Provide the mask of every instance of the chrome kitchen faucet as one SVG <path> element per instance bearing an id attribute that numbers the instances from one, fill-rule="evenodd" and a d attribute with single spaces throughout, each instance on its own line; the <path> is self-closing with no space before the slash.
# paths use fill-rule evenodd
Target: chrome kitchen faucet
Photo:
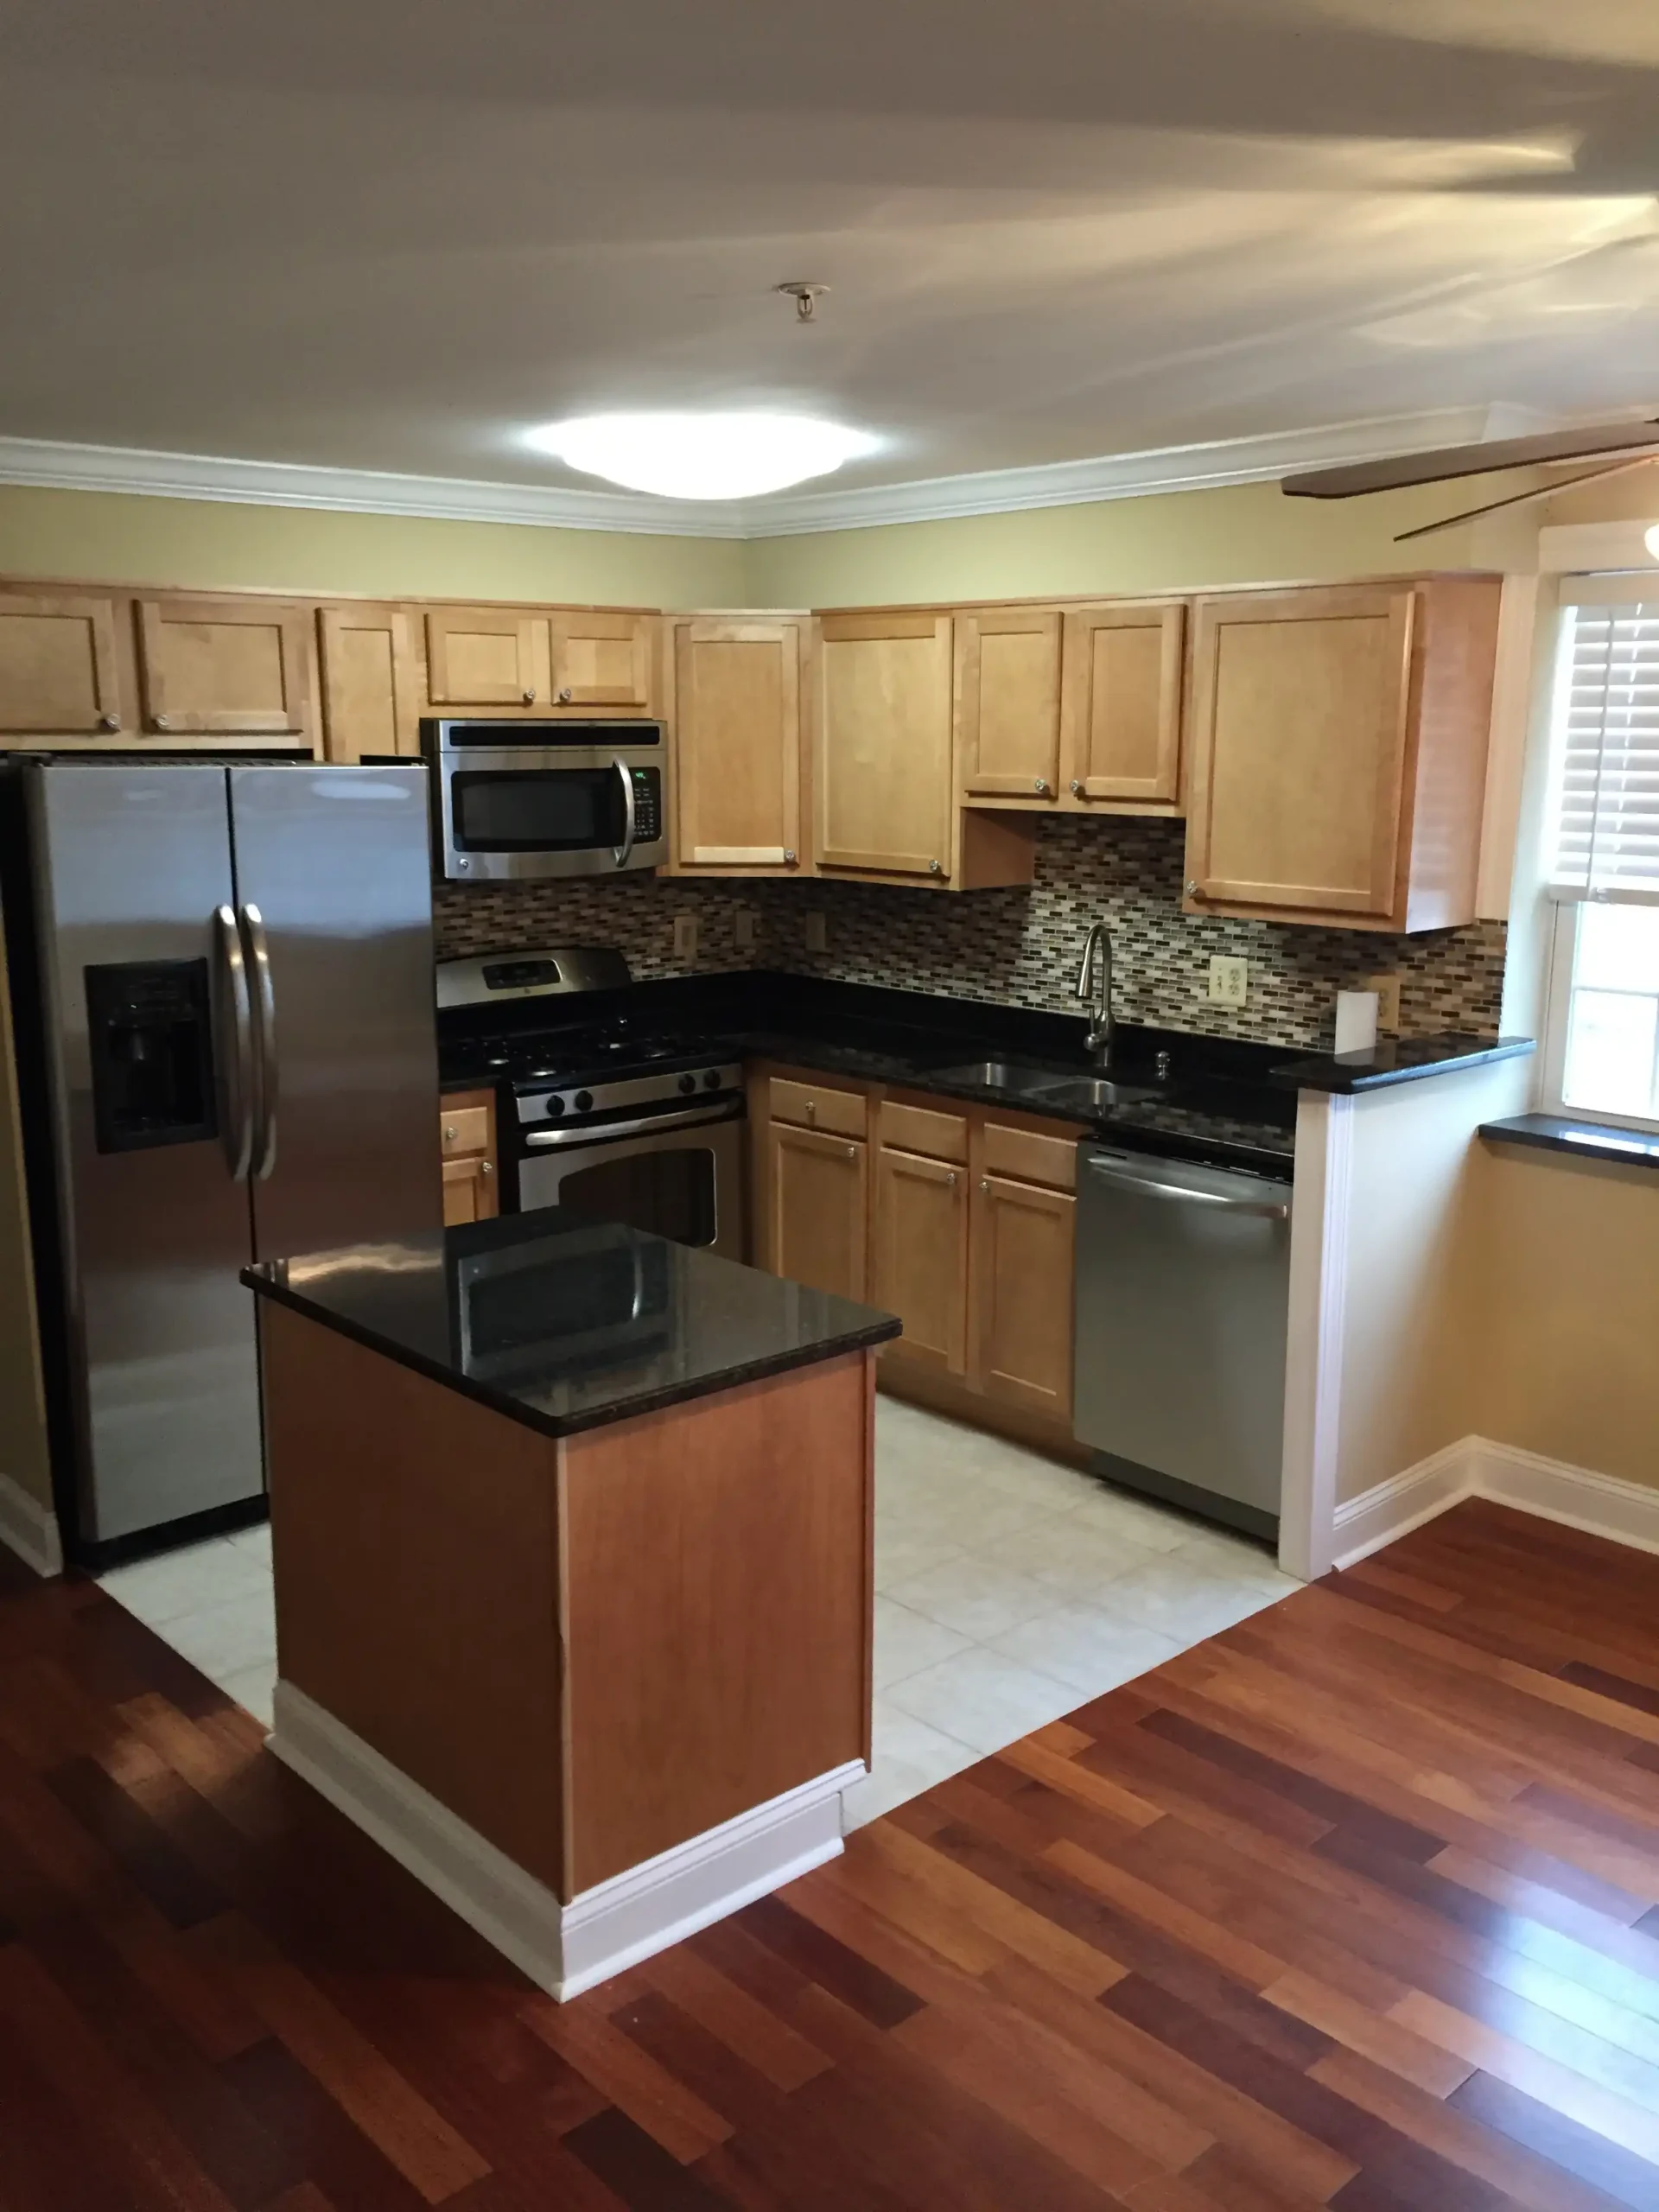
<path id="1" fill-rule="evenodd" d="M 1075 988 L 1076 997 L 1090 1006 L 1090 1020 L 1084 1044 L 1096 1067 L 1105 1070 L 1111 1067 L 1116 1027 L 1112 1009 L 1112 950 L 1109 931 L 1104 921 L 1097 920 L 1090 925 Z"/>

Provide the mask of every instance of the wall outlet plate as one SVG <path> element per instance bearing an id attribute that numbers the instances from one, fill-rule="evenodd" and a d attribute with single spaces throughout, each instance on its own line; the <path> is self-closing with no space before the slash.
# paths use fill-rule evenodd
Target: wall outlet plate
<path id="1" fill-rule="evenodd" d="M 741 951 L 753 949 L 756 940 L 757 917 L 753 910 L 739 907 L 734 918 L 734 938 L 736 948 Z"/>
<path id="2" fill-rule="evenodd" d="M 1209 963 L 1207 997 L 1210 1002 L 1237 1007 L 1244 1005 L 1248 999 L 1249 963 L 1243 957 L 1212 957 Z"/>
<path id="3" fill-rule="evenodd" d="M 1377 1023 L 1379 1032 L 1397 1034 L 1400 1029 L 1402 976 L 1396 972 L 1392 974 L 1370 976 L 1363 979 L 1361 988 L 1376 992 L 1379 1001 Z"/>
<path id="4" fill-rule="evenodd" d="M 697 956 L 699 929 L 696 915 L 682 913 L 675 915 L 673 925 L 673 955 L 679 960 L 694 960 Z"/>
<path id="5" fill-rule="evenodd" d="M 826 925 L 824 914 L 821 912 L 808 912 L 804 918 L 804 943 L 806 950 L 822 952 L 826 950 Z"/>

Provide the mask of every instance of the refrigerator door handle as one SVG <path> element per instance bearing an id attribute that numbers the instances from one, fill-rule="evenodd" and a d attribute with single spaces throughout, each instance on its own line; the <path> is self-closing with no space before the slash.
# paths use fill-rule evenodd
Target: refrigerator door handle
<path id="1" fill-rule="evenodd" d="M 259 1135 L 253 1173 L 257 1181 L 268 1180 L 276 1162 L 279 1088 L 274 988 L 267 933 L 259 907 L 245 901 L 239 911 L 252 982 L 251 995 L 257 1015 L 258 1073 Z"/>
<path id="2" fill-rule="evenodd" d="M 254 1140 L 255 1070 L 251 1001 L 246 963 L 235 912 L 227 904 L 215 909 L 213 925 L 215 952 L 222 988 L 228 994 L 232 1020 L 232 1082 L 226 1085 L 226 1123 L 220 1135 L 232 1180 L 240 1183 L 247 1179 L 251 1164 Z"/>

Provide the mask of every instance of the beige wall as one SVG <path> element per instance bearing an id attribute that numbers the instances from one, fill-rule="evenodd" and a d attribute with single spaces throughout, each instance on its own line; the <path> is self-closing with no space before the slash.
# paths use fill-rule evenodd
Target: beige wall
<path id="1" fill-rule="evenodd" d="M 273 588 L 303 592 L 679 606 L 749 604 L 745 545 L 731 541 L 417 518 L 245 504 L 0 486 L 0 575 L 226 588 Z"/>

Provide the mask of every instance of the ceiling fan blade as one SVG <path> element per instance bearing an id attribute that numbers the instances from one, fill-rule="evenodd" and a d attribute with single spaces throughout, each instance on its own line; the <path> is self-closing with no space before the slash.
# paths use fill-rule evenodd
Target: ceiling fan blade
<path id="1" fill-rule="evenodd" d="M 1524 491 L 1397 534 L 1393 542 L 1402 544 L 1507 508 L 1548 499 L 1573 486 L 1600 480 L 1659 462 L 1659 450 L 1617 461 L 1607 466 Z"/>
<path id="2" fill-rule="evenodd" d="M 1281 488 L 1287 495 L 1336 499 L 1510 468 L 1659 448 L 1659 421 L 1609 423 L 1505 440 L 1491 441 L 1294 474 L 1282 480 Z"/>

